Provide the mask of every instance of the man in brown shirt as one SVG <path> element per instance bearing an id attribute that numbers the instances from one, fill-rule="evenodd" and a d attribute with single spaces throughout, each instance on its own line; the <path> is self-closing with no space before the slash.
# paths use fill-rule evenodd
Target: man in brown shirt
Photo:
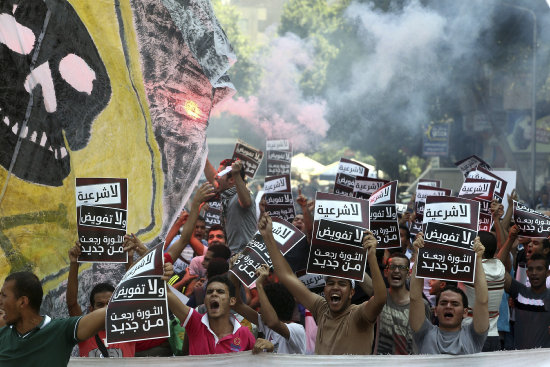
<path id="1" fill-rule="evenodd" d="M 370 300 L 358 305 L 352 305 L 351 301 L 354 291 L 351 280 L 332 277 L 327 277 L 324 292 L 325 298 L 309 291 L 305 285 L 297 278 L 279 250 L 272 233 L 272 224 L 270 216 L 265 213 L 260 219 L 258 227 L 263 237 L 270 255 L 276 274 L 281 282 L 303 306 L 310 310 L 318 326 L 315 351 L 316 354 L 372 354 L 373 326 L 386 301 L 386 288 L 376 260 L 376 248 L 377 242 L 373 235 L 368 230 L 363 239 L 363 247 L 368 251 L 367 258 L 372 274 L 374 294 Z"/>

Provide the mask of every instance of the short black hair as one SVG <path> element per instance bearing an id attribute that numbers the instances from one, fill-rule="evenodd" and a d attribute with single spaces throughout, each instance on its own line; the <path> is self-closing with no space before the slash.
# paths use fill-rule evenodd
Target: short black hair
<path id="1" fill-rule="evenodd" d="M 496 237 L 493 233 L 486 231 L 480 231 L 479 230 L 478 235 L 482 244 L 485 248 L 484 255 L 483 253 L 483 258 L 488 259 L 489 259 L 493 258 L 496 252 L 497 248 L 497 241 Z"/>
<path id="2" fill-rule="evenodd" d="M 454 285 L 446 285 L 444 289 L 439 293 L 437 294 L 436 299 L 436 307 L 439 303 L 439 301 L 442 293 L 446 291 L 452 291 L 452 292 L 460 294 L 462 299 L 463 306 L 464 308 L 468 308 L 468 300 L 466 294 L 459 288 Z"/>
<path id="3" fill-rule="evenodd" d="M 402 252 L 394 252 L 392 253 L 391 253 L 387 260 L 387 263 L 389 263 L 389 260 L 393 258 L 402 258 L 406 260 L 409 267 L 410 267 L 410 259 Z"/>
<path id="4" fill-rule="evenodd" d="M 198 216 L 196 221 L 198 222 L 199 221 L 205 222 L 205 218 L 203 216 L 199 215 Z"/>
<path id="5" fill-rule="evenodd" d="M 540 253 L 533 253 L 530 257 L 529 261 L 542 260 L 545 262 L 545 268 L 548 269 L 549 265 L 548 257 Z"/>
<path id="6" fill-rule="evenodd" d="M 209 284 L 216 282 L 222 283 L 226 285 L 229 291 L 230 298 L 231 297 L 235 297 L 236 293 L 234 284 L 229 280 L 227 276 L 223 275 L 216 275 L 209 279 L 208 278 L 207 289 Z"/>
<path id="7" fill-rule="evenodd" d="M 232 165 L 236 160 L 237 159 L 230 158 L 232 159 L 227 158 L 229 159 L 225 159 L 220 162 L 220 166 L 222 166 L 225 168 Z M 245 163 L 243 160 L 243 164 L 240 171 L 240 175 L 243 180 L 245 180 Z"/>
<path id="8" fill-rule="evenodd" d="M 228 272 L 229 270 L 229 265 L 226 259 L 218 257 L 214 257 L 209 263 L 207 269 L 207 275 L 208 279 L 218 275 L 222 275 Z"/>
<path id="9" fill-rule="evenodd" d="M 226 245 L 220 244 L 215 244 L 209 247 L 205 250 L 212 252 L 213 256 L 213 258 L 222 258 L 226 260 L 228 260 L 231 256 L 231 251 Z"/>
<path id="10" fill-rule="evenodd" d="M 211 231 L 216 231 L 214 230 L 221 231 L 222 231 L 225 239 L 227 239 L 227 234 L 226 236 L 225 230 L 223 226 L 219 224 L 213 224 L 208 230 L 206 235 L 208 239 L 208 237 Z"/>
<path id="11" fill-rule="evenodd" d="M 295 306 L 295 302 L 294 298 L 284 285 L 277 283 L 269 283 L 264 286 L 265 292 L 269 301 L 273 307 L 278 317 L 282 321 L 291 321 Z"/>
<path id="12" fill-rule="evenodd" d="M 33 311 L 39 313 L 43 295 L 43 291 L 41 283 L 37 276 L 31 272 L 25 271 L 11 273 L 5 280 L 5 282 L 10 281 L 14 281 L 14 286 L 13 290 L 16 298 L 27 297 L 29 301 L 29 305 Z"/>
<path id="13" fill-rule="evenodd" d="M 108 292 L 114 293 L 115 289 L 114 286 L 109 283 L 100 283 L 96 285 L 95 285 L 90 293 L 90 304 L 93 308 L 94 307 L 95 301 L 95 295 L 99 293 Z"/>

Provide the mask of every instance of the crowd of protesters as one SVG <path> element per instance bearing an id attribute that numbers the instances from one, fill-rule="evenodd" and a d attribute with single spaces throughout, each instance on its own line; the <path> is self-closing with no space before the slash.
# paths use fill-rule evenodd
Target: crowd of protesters
<path id="1" fill-rule="evenodd" d="M 401 249 L 377 250 L 377 240 L 368 230 L 361 243 L 367 254 L 367 271 L 362 283 L 335 277 L 324 277 L 324 287 L 317 293 L 307 287 L 296 275 L 279 250 L 272 233 L 272 221 L 261 201 L 257 202 L 247 188 L 242 161 L 224 160 L 217 170 L 207 161 L 205 169 L 206 182 L 197 188 L 187 211 L 179 217 L 166 238 L 164 279 L 190 300 L 185 303 L 171 290 L 168 294 L 168 306 L 175 322 L 173 326 L 181 329 L 181 344 L 165 339 L 105 345 L 105 308 L 114 291 L 114 284 L 98 283 L 89 295 L 90 305 L 86 313 L 78 303 L 78 257 L 81 245 L 77 242 L 68 253 L 70 265 L 66 297 L 69 319 L 53 319 L 39 313 L 42 297 L 40 280 L 30 272 L 14 272 L 5 279 L 0 295 L 0 366 L 31 366 L 46 362 L 51 366 L 66 365 L 75 344 L 81 357 L 113 357 L 199 355 L 247 351 L 298 354 L 468 354 L 509 349 L 549 348 L 550 342 L 549 239 L 522 238 L 511 217 L 513 194 L 508 199 L 507 213 L 496 200 L 491 204 L 494 224 L 491 232 L 479 232 L 473 247 L 476 257 L 475 284 L 464 284 L 416 277 L 416 256 L 425 243 L 421 232 L 412 239 L 409 232 L 415 213 L 400 214 Z M 228 269 L 258 229 L 263 238 L 274 268 L 263 266 L 257 269 L 258 279 L 253 287 L 244 287 Z M 292 223 L 311 240 L 313 203 L 301 193 L 296 200 L 300 210 Z M 221 224 L 207 228 L 202 214 L 213 197 L 219 198 L 223 208 Z M 129 252 L 131 261 L 149 250 L 135 235 L 125 236 L 125 250 Z M 538 208 L 544 211 L 548 205 L 548 194 L 542 195 Z"/>

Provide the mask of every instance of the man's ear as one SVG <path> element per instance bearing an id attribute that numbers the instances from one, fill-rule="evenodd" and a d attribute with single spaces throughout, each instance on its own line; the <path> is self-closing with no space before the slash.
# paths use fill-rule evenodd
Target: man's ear
<path id="1" fill-rule="evenodd" d="M 232 308 L 236 303 L 236 297 L 230 297 L 230 301 L 229 303 Z"/>
<path id="2" fill-rule="evenodd" d="M 463 314 L 463 318 L 466 318 L 468 315 L 468 308 L 464 308 Z"/>
<path id="3" fill-rule="evenodd" d="M 29 304 L 29 298 L 26 296 L 22 296 L 17 299 L 17 303 L 18 302 L 20 308 L 28 308 Z"/>
<path id="4" fill-rule="evenodd" d="M 351 288 L 350 295 L 349 299 L 351 299 L 355 293 L 355 289 L 353 288 Z"/>

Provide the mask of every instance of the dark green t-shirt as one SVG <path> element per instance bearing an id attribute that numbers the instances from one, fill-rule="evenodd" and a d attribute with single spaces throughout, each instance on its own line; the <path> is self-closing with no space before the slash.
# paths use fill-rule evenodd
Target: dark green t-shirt
<path id="1" fill-rule="evenodd" d="M 81 317 L 73 317 L 61 319 L 52 319 L 48 316 L 44 316 L 44 319 L 38 327 L 24 335 L 19 335 L 15 327 L 7 326 L 0 328 L 0 366 L 5 367 L 35 367 L 47 367 L 67 366 L 73 348 L 77 343 L 76 333 L 77 327 Z"/>

